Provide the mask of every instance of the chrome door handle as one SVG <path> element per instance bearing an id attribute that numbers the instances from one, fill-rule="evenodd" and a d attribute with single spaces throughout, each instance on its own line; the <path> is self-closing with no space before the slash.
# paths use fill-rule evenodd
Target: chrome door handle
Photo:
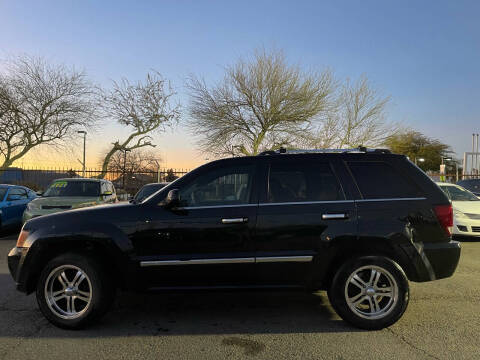
<path id="1" fill-rule="evenodd" d="M 245 218 L 226 218 L 222 219 L 222 223 L 225 224 L 245 223 L 248 222 L 248 218 L 244 217 Z"/>
<path id="2" fill-rule="evenodd" d="M 347 214 L 343 213 L 338 213 L 336 214 L 322 214 L 322 218 L 323 220 L 340 219 L 344 219 L 348 218 Z"/>

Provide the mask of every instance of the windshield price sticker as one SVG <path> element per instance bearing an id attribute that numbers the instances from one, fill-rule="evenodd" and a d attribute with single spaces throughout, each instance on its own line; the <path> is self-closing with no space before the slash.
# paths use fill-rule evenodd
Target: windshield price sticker
<path id="1" fill-rule="evenodd" d="M 65 181 L 61 181 L 59 182 L 54 182 L 56 183 L 52 184 L 52 188 L 64 188 L 66 187 L 68 183 Z"/>

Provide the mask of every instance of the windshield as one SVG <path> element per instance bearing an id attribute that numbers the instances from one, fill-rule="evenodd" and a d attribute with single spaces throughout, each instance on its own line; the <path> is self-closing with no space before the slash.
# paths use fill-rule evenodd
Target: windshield
<path id="1" fill-rule="evenodd" d="M 459 187 L 453 186 L 440 186 L 442 190 L 446 193 L 450 200 L 455 201 L 479 201 L 480 199 L 475 196 L 474 194 L 467 190 Z"/>
<path id="2" fill-rule="evenodd" d="M 100 196 L 100 183 L 92 181 L 68 181 L 63 180 L 59 181 L 56 181 L 51 184 L 42 196 L 49 197 L 96 197 Z"/>
<path id="3" fill-rule="evenodd" d="M 146 185 L 140 189 L 137 193 L 134 198 L 135 202 L 140 202 L 155 192 L 159 190 L 164 187 L 165 187 L 165 184 L 155 184 L 151 185 Z"/>
<path id="4" fill-rule="evenodd" d="M 7 188 L 3 187 L 1 188 L 0 189 L 0 201 L 4 201 L 3 200 L 7 191 Z"/>

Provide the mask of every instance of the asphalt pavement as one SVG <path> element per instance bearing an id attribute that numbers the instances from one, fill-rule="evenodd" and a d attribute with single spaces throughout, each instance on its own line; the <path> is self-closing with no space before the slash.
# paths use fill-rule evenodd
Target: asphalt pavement
<path id="1" fill-rule="evenodd" d="M 16 291 L 7 269 L 6 256 L 15 243 L 15 233 L 0 238 L 0 359 L 226 359 L 249 358 L 270 359 L 480 359 L 480 242 L 463 242 L 461 260 L 456 273 L 451 278 L 423 284 L 411 283 L 411 294 L 409 307 L 401 320 L 389 328 L 371 332 L 356 329 L 343 322 L 333 310 L 324 291 L 315 294 L 279 291 L 178 293 L 174 294 L 118 294 L 115 306 L 101 322 L 85 330 L 69 331 L 58 329 L 46 321 L 38 310 L 34 295 L 26 296 Z"/>

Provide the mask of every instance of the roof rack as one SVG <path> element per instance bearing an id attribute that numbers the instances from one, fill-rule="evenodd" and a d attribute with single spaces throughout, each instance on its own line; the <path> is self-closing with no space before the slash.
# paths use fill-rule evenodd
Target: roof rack
<path id="1" fill-rule="evenodd" d="M 374 149 L 363 147 L 357 147 L 359 148 L 341 149 L 291 149 L 281 148 L 277 150 L 273 150 L 265 151 L 259 154 L 259 156 L 267 155 L 288 154 L 297 154 L 320 153 L 368 153 L 387 154 L 391 154 L 391 151 L 387 149 Z"/>

